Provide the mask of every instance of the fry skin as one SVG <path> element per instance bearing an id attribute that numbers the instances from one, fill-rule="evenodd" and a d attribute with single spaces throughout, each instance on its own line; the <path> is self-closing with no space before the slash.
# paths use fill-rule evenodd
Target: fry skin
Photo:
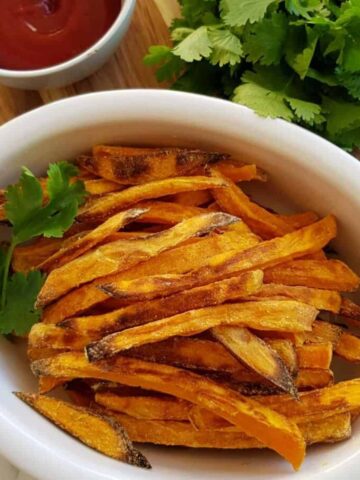
<path id="1" fill-rule="evenodd" d="M 348 361 L 355 363 L 360 362 L 360 339 L 356 336 L 349 333 L 343 332 L 340 336 L 334 348 L 337 355 L 343 358 Z"/>
<path id="2" fill-rule="evenodd" d="M 237 325 L 261 330 L 300 331 L 311 330 L 311 326 L 317 315 L 318 311 L 310 306 L 293 301 L 266 301 L 262 302 L 250 302 L 229 304 L 213 307 L 208 307 L 190 311 L 144 325 L 125 330 L 119 333 L 112 334 L 95 343 L 88 345 L 85 350 L 90 361 L 96 361 L 102 358 L 112 356 L 122 351 L 145 344 L 157 342 L 178 335 L 192 335 L 220 325 Z"/>
<path id="3" fill-rule="evenodd" d="M 269 283 L 262 286 L 262 289 L 256 294 L 247 299 L 251 300 L 269 298 L 273 297 L 280 298 L 290 298 L 311 305 L 320 310 L 324 310 L 339 314 L 341 303 L 341 297 L 339 293 L 335 291 L 305 287 L 284 285 Z"/>
<path id="4" fill-rule="evenodd" d="M 107 146 L 99 145 L 93 147 L 93 157 L 81 157 L 80 164 L 93 173 L 107 179 L 121 184 L 134 185 L 167 178 L 193 174 L 198 171 L 204 171 L 204 167 L 209 163 L 217 162 L 227 157 L 227 155 L 219 153 L 201 151 L 201 150 L 167 147 L 163 148 L 147 149 L 129 147 Z"/>
<path id="5" fill-rule="evenodd" d="M 80 256 L 102 242 L 112 234 L 116 232 L 128 223 L 135 220 L 147 211 L 145 208 L 135 208 L 117 214 L 111 217 L 102 224 L 77 240 L 60 249 L 40 264 L 38 268 L 47 272 L 60 267 Z"/>
<path id="6" fill-rule="evenodd" d="M 124 413 L 138 419 L 161 420 L 187 421 L 192 404 L 186 401 L 170 397 L 148 396 L 122 396 L 109 391 L 101 392 L 95 394 L 95 401 L 104 408 L 121 413 Z"/>
<path id="7" fill-rule="evenodd" d="M 82 354 L 70 353 L 51 358 L 37 361 L 31 365 L 34 375 L 69 376 L 76 378 L 96 378 L 113 381 L 132 386 L 136 386 L 169 394 L 194 403 L 216 413 L 266 445 L 276 451 L 290 462 L 295 469 L 299 468 L 304 458 L 305 452 L 305 443 L 297 425 L 284 417 L 263 406 L 259 410 L 258 403 L 194 373 L 165 365 L 155 364 L 129 358 L 119 357 L 110 363 L 105 362 L 95 365 L 88 363 Z"/>
<path id="8" fill-rule="evenodd" d="M 211 171 L 213 177 L 228 183 L 227 187 L 218 191 L 214 189 L 212 193 L 216 201 L 223 211 L 230 213 L 239 217 L 250 227 L 253 232 L 266 239 L 284 235 L 291 232 L 292 228 L 283 220 L 275 214 L 271 213 L 250 200 L 237 185 L 214 168 Z"/>
<path id="9" fill-rule="evenodd" d="M 303 286 L 314 288 L 319 288 L 344 292 L 356 290 L 359 286 L 359 278 L 349 267 L 339 260 L 303 260 L 299 259 L 265 270 L 265 283 L 276 283 L 288 285 Z"/>
<path id="10" fill-rule="evenodd" d="M 144 468 L 151 468 L 151 466 L 145 457 L 137 450 L 133 446 L 121 425 L 114 419 L 100 414 L 85 408 L 72 405 L 57 399 L 33 394 L 28 394 L 17 392 L 16 396 L 33 408 L 39 413 L 46 417 L 56 425 L 88 446 L 108 456 L 124 462 Z"/>
<path id="11" fill-rule="evenodd" d="M 199 268 L 208 264 L 209 258 L 216 255 L 220 250 L 225 252 L 237 249 L 240 251 L 257 244 L 259 240 L 253 234 L 239 235 L 240 231 L 244 225 L 241 221 L 230 226 L 228 231 L 220 235 L 215 235 L 212 237 L 204 238 L 193 244 L 183 245 L 161 253 L 123 272 L 107 277 L 107 281 L 137 278 L 150 275 L 155 271 L 159 274 L 166 273 L 184 273 L 194 268 Z M 105 281 L 102 279 L 98 279 L 91 283 L 71 292 L 52 305 L 46 308 L 43 313 L 42 321 L 46 323 L 57 323 L 64 319 L 84 311 L 89 308 L 108 299 L 109 296 L 96 287 Z M 237 225 L 238 230 L 231 230 Z"/>
<path id="12" fill-rule="evenodd" d="M 265 448 L 260 442 L 231 427 L 215 430 L 196 430 L 190 423 L 169 421 L 147 420 L 141 420 L 122 414 L 116 414 L 116 418 L 124 425 L 128 432 L 130 437 L 134 442 L 173 446 L 182 446 L 196 448 L 239 449 Z M 348 439 L 351 435 L 351 419 L 349 414 L 335 415 L 325 421 L 302 424 L 298 425 L 307 445 L 311 445 L 317 443 L 332 443 Z"/>
<path id="13" fill-rule="evenodd" d="M 216 228 L 228 225 L 236 222 L 237 218 L 226 214 L 216 213 L 211 213 L 194 217 L 184 221 L 165 231 L 157 234 L 153 234 L 151 238 L 128 240 L 120 240 L 106 244 L 81 256 L 57 269 L 53 270 L 47 278 L 38 296 L 37 307 L 45 306 L 74 288 L 98 278 L 129 268 L 178 244 L 188 239 L 206 234 Z"/>
<path id="14" fill-rule="evenodd" d="M 245 328 L 236 326 L 219 326 L 211 329 L 212 335 L 221 343 L 237 358 L 254 371 L 284 391 L 296 396 L 297 392 L 291 376 L 286 366 L 276 351 L 271 348 L 268 344 Z"/>
<path id="15" fill-rule="evenodd" d="M 79 222 L 100 222 L 120 211 L 142 201 L 153 199 L 182 192 L 212 189 L 222 188 L 226 186 L 226 182 L 220 179 L 211 178 L 203 176 L 195 176 L 191 177 L 179 177 L 155 181 L 141 185 L 132 186 L 122 191 L 108 194 L 92 201 L 87 205 L 81 208 L 77 218 Z"/>
<path id="16" fill-rule="evenodd" d="M 186 311 L 190 308 L 199 308 L 212 305 L 218 305 L 232 299 L 245 292 L 255 292 L 260 289 L 262 282 L 262 272 L 248 272 L 239 277 L 212 284 L 208 286 L 181 292 L 173 296 L 132 305 L 101 315 L 69 319 L 58 326 L 44 323 L 38 323 L 33 326 L 29 335 L 29 348 L 44 348 L 51 344 L 53 348 L 80 349 L 90 342 L 101 339 L 103 335 L 113 332 L 148 323 L 161 318 Z"/>

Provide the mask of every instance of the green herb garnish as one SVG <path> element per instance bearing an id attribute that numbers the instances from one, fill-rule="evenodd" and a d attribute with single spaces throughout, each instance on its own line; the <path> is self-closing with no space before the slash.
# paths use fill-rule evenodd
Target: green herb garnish
<path id="1" fill-rule="evenodd" d="M 220 96 L 252 108 L 260 115 L 288 120 L 306 127 L 347 149 L 360 148 L 360 0 L 337 1 L 333 0 L 181 0 L 182 18 L 174 20 L 170 29 L 174 47 L 160 45 L 151 47 L 144 60 L 147 65 L 158 65 L 157 76 L 159 81 L 173 81 L 173 88 L 181 90 Z"/>
<path id="2" fill-rule="evenodd" d="M 19 182 L 8 187 L 5 193 L 6 201 L 5 206 L 6 216 L 12 226 L 12 233 L 10 243 L 7 249 L 0 254 L 0 273 L 1 277 L 0 286 L 1 295 L 0 308 L 0 333 L 22 335 L 28 332 L 33 324 L 39 320 L 41 311 L 34 306 L 38 294 L 44 281 L 44 277 L 40 271 L 33 271 L 26 275 L 19 273 L 10 274 L 11 260 L 15 247 L 36 237 L 40 236 L 60 238 L 73 223 L 79 207 L 83 202 L 86 194 L 83 182 L 78 180 L 74 182 L 69 181 L 77 174 L 77 168 L 68 162 L 61 162 L 48 166 L 47 197 L 45 198 L 39 181 L 28 168 L 23 167 Z"/>

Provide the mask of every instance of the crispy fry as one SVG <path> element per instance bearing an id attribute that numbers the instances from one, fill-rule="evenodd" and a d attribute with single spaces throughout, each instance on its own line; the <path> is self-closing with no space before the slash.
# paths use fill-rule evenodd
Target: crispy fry
<path id="1" fill-rule="evenodd" d="M 264 337 L 264 340 L 270 345 L 272 349 L 276 351 L 283 361 L 291 374 L 295 376 L 298 370 L 298 362 L 297 355 L 294 342 L 289 340 L 285 338 L 280 339 L 273 338 L 273 339 Z"/>
<path id="2" fill-rule="evenodd" d="M 255 291 L 260 288 L 262 275 L 257 272 L 248 272 L 240 278 L 234 278 L 215 283 L 210 286 L 202 287 L 182 292 L 170 297 L 128 306 L 105 314 L 71 319 L 62 323 L 61 328 L 54 325 L 42 323 L 35 324 L 29 334 L 29 344 L 31 348 L 42 348 L 50 345 L 54 348 L 81 349 L 88 343 L 99 339 L 105 334 L 148 323 L 155 320 L 186 311 L 189 309 L 221 304 L 236 297 L 241 293 Z"/>
<path id="3" fill-rule="evenodd" d="M 132 209 L 118 213 L 111 217 L 102 224 L 87 234 L 82 236 L 76 241 L 68 244 L 49 257 L 39 265 L 40 269 L 47 272 L 60 267 L 80 256 L 108 238 L 112 234 L 116 232 L 128 223 L 135 220 L 147 211 L 146 208 L 134 208 Z"/>
<path id="4" fill-rule="evenodd" d="M 110 410 L 126 414 L 138 419 L 161 420 L 187 421 L 191 405 L 189 402 L 171 397 L 147 396 L 126 396 L 118 395 L 112 392 L 100 392 L 95 394 L 95 401 L 100 405 Z"/>
<path id="5" fill-rule="evenodd" d="M 98 342 L 91 344 L 86 347 L 87 354 L 90 360 L 94 361 L 143 344 L 157 342 L 176 335 L 192 335 L 220 325 L 238 325 L 256 329 L 289 331 L 293 332 L 310 330 L 313 322 L 318 312 L 315 308 L 295 301 L 262 301 L 223 305 L 193 310 L 164 319 L 109 335 Z"/>
<path id="6" fill-rule="evenodd" d="M 239 235 L 240 231 L 244 224 L 241 221 L 230 226 L 229 228 L 239 225 L 238 230 L 230 230 L 221 235 L 200 239 L 197 243 L 189 245 L 183 245 L 164 252 L 121 273 L 108 277 L 108 281 L 123 279 L 130 279 L 150 275 L 157 271 L 158 274 L 167 273 L 183 273 L 195 268 L 199 268 L 208 264 L 209 258 L 216 255 L 220 251 L 227 252 L 236 249 L 240 251 L 258 243 L 257 237 L 251 234 Z M 103 279 L 98 279 L 88 285 L 69 293 L 53 305 L 51 305 L 44 310 L 42 321 L 48 323 L 55 323 L 81 312 L 95 305 L 108 299 L 108 295 L 97 288 L 99 284 L 103 283 Z"/>
<path id="7" fill-rule="evenodd" d="M 188 245 L 182 249 L 175 249 L 171 252 L 166 252 L 158 257 L 125 272 L 105 278 L 109 282 L 118 280 L 129 279 L 151 274 L 155 271 L 159 273 L 177 273 L 186 272 L 196 267 L 209 266 L 213 269 L 218 268 L 223 275 L 228 271 L 233 271 L 239 269 L 247 270 L 277 264 L 289 259 L 299 257 L 313 251 L 317 251 L 329 242 L 336 234 L 336 224 L 333 217 L 329 216 L 318 222 L 288 235 L 258 244 L 257 239 L 255 245 L 243 252 L 234 254 L 231 250 L 233 245 L 233 240 L 230 240 L 230 249 L 227 234 L 222 235 L 225 239 L 223 249 L 229 248 L 228 252 L 214 257 L 217 263 L 211 259 L 211 247 L 213 252 L 217 253 L 216 249 L 221 242 L 221 237 L 211 242 L 209 238 L 206 244 L 208 249 L 204 250 L 205 243 L 199 242 L 193 245 Z M 107 299 L 107 295 L 96 287 L 104 282 L 104 278 L 73 292 L 63 298 L 44 312 L 43 321 L 50 323 L 55 323 L 87 309 Z M 240 243 L 239 248 L 244 248 Z"/>
<path id="8" fill-rule="evenodd" d="M 60 297 L 72 289 L 97 278 L 129 268 L 145 260 L 181 243 L 190 238 L 207 234 L 215 228 L 228 225 L 237 221 L 236 217 L 220 213 L 211 213 L 194 217 L 184 221 L 165 231 L 154 235 L 150 238 L 129 240 L 121 240 L 103 245 L 93 252 L 89 252 L 51 272 L 42 288 L 37 301 L 37 306 L 44 306 Z"/>
<path id="9" fill-rule="evenodd" d="M 279 412 L 295 421 L 315 421 L 321 419 L 326 418 L 335 414 L 357 411 L 360 406 L 360 379 L 355 379 L 338 383 L 321 389 L 300 393 L 300 400 L 295 400 L 289 395 L 278 395 L 263 397 L 257 397 L 257 402 L 264 403 Z"/>
<path id="10" fill-rule="evenodd" d="M 339 260 L 301 260 L 292 261 L 281 265 L 276 266 L 265 271 L 265 283 L 276 283 L 288 285 L 303 286 L 314 288 L 318 288 L 341 291 L 351 291 L 356 290 L 359 286 L 359 278 L 349 267 Z"/>
<path id="11" fill-rule="evenodd" d="M 172 197 L 172 201 L 178 204 L 185 206 L 190 206 L 197 207 L 202 206 L 211 202 L 213 198 L 210 192 L 206 190 L 198 190 L 200 191 L 188 192 L 178 193 Z"/>
<path id="12" fill-rule="evenodd" d="M 312 331 L 305 333 L 305 343 L 319 343 L 328 342 L 332 343 L 334 347 L 335 347 L 339 340 L 339 339 L 343 332 L 342 328 L 334 324 L 323 321 L 316 320 L 313 324 Z"/>
<path id="13" fill-rule="evenodd" d="M 299 369 L 295 384 L 299 390 L 323 388 L 333 383 L 334 376 L 332 371 L 328 369 L 304 369 Z"/>
<path id="14" fill-rule="evenodd" d="M 340 315 L 356 321 L 360 321 L 360 306 L 349 299 L 348 298 L 344 298 L 343 297 L 340 311 Z"/>
<path id="15" fill-rule="evenodd" d="M 179 177 L 155 181 L 141 185 L 130 187 L 122 191 L 108 194 L 101 197 L 90 202 L 90 204 L 83 207 L 77 217 L 78 221 L 83 222 L 91 221 L 92 222 L 98 221 L 99 222 L 103 221 L 110 216 L 141 201 L 158 198 L 177 193 L 183 192 L 212 189 L 216 189 L 226 186 L 226 182 L 220 179 L 206 177 L 204 176 Z"/>
<path id="16" fill-rule="evenodd" d="M 298 346 L 296 350 L 298 359 L 298 364 L 300 368 L 319 369 L 329 369 L 331 364 L 333 352 L 333 346 L 331 342 L 323 342 L 325 343 L 311 344 Z"/>
<path id="17" fill-rule="evenodd" d="M 314 223 L 319 220 L 319 217 L 315 212 L 309 211 L 306 212 L 289 215 L 279 215 L 280 218 L 284 221 L 294 230 L 296 230 L 302 228 L 311 224 Z"/>
<path id="18" fill-rule="evenodd" d="M 95 178 L 97 179 L 92 179 L 84 180 L 85 190 L 92 195 L 102 195 L 108 193 L 110 193 L 121 190 L 124 188 L 123 186 L 111 181 L 105 179 L 101 179 Z"/>
<path id="19" fill-rule="evenodd" d="M 341 302 L 341 297 L 339 293 L 331 290 L 318 289 L 305 287 L 284 285 L 270 283 L 263 286 L 261 290 L 256 294 L 247 299 L 253 299 L 274 297 L 281 298 L 290 298 L 311 305 L 320 310 L 330 311 L 337 314 L 340 310 Z"/>
<path id="20" fill-rule="evenodd" d="M 147 202 L 142 202 L 136 205 L 136 208 L 142 208 L 147 211 L 138 219 L 139 222 L 169 225 L 173 225 L 191 217 L 202 214 L 207 213 L 207 210 L 198 207 L 190 206 L 183 206 L 176 203 L 155 201 L 151 201 Z"/>
<path id="21" fill-rule="evenodd" d="M 196 430 L 191 424 L 183 422 L 148 420 L 141 420 L 122 414 L 116 414 L 116 418 L 125 426 L 130 437 L 134 442 L 173 446 L 183 446 L 195 448 L 238 449 L 265 448 L 260 442 L 246 435 L 233 427 L 224 428 L 220 430 L 213 429 L 201 430 Z M 345 440 L 351 436 L 351 419 L 349 414 L 335 415 L 325 421 L 301 424 L 299 428 L 307 444 L 310 445 L 316 443 L 332 443 Z"/>
<path id="22" fill-rule="evenodd" d="M 283 235 L 292 231 L 292 228 L 284 221 L 276 215 L 266 210 L 250 200 L 234 182 L 220 174 L 215 168 L 212 172 L 213 177 L 228 183 L 227 187 L 223 189 L 215 189 L 211 192 L 216 201 L 221 206 L 222 210 L 237 216 L 243 219 L 255 233 L 266 239 Z"/>
<path id="23" fill-rule="evenodd" d="M 49 376 L 41 376 L 39 379 L 38 390 L 40 394 L 45 394 L 49 392 L 62 385 L 68 381 L 72 379 L 71 378 L 63 377 L 56 378 Z"/>
<path id="24" fill-rule="evenodd" d="M 354 335 L 344 332 L 340 336 L 335 346 L 335 353 L 339 356 L 351 362 L 356 362 L 354 363 L 360 362 L 360 338 Z"/>
<path id="25" fill-rule="evenodd" d="M 108 456 L 124 462 L 144 468 L 151 468 L 151 466 L 145 457 L 137 450 L 133 446 L 121 425 L 114 419 L 85 408 L 72 405 L 57 399 L 33 394 L 27 394 L 18 392 L 16 396 L 46 417 L 56 425 L 88 446 Z"/>
<path id="26" fill-rule="evenodd" d="M 82 354 L 70 353 L 48 359 L 40 360 L 33 363 L 32 368 L 35 375 L 70 376 L 77 378 L 96 378 L 118 382 L 127 385 L 140 387 L 173 395 L 181 399 L 190 401 L 206 409 L 213 411 L 280 454 L 286 458 L 295 468 L 299 468 L 304 458 L 305 446 L 303 438 L 296 425 L 264 406 L 259 407 L 257 402 L 244 397 L 205 378 L 188 371 L 169 366 L 145 362 L 135 359 L 120 357 L 110 363 L 104 362 L 97 365 L 89 364 Z"/>
<path id="27" fill-rule="evenodd" d="M 34 361 L 39 359 L 46 358 L 57 355 L 57 354 L 62 353 L 63 353 L 69 349 L 58 349 L 50 347 L 48 345 L 44 347 L 34 347 L 28 346 L 27 352 L 27 356 L 30 361 Z"/>
<path id="28" fill-rule="evenodd" d="M 286 236 L 261 243 L 240 253 L 236 251 L 218 255 L 209 259 L 207 266 L 192 272 L 185 276 L 172 276 L 167 275 L 162 278 L 156 277 L 150 277 L 132 281 L 117 281 L 110 283 L 104 282 L 100 287 L 110 295 L 130 301 L 137 301 L 150 296 L 154 297 L 159 294 L 155 290 L 161 291 L 164 296 L 181 289 L 201 285 L 232 276 L 239 272 L 255 268 L 262 268 L 270 264 L 281 262 L 281 257 L 295 256 L 300 254 L 295 250 L 299 248 L 306 248 L 306 239 L 311 244 L 316 240 L 311 237 L 317 231 L 324 236 L 328 235 L 327 228 L 331 231 L 334 226 L 332 217 L 328 217 L 317 223 Z M 295 242 L 297 238 L 304 243 L 300 245 Z M 320 226 L 326 226 L 322 233 Z M 321 240 L 318 235 L 316 241 Z M 294 247 L 293 251 L 288 247 Z"/>
<path id="29" fill-rule="evenodd" d="M 15 247 L 12 259 L 12 267 L 15 272 L 27 273 L 31 270 L 35 268 L 49 257 L 59 250 L 64 244 L 68 242 L 68 239 L 49 238 L 41 238 L 29 245 Z"/>
<path id="30" fill-rule="evenodd" d="M 235 183 L 243 181 L 247 181 L 256 180 L 264 182 L 268 181 L 267 180 L 267 174 L 261 169 L 254 164 L 236 164 L 231 162 L 231 161 L 221 161 L 216 165 L 216 169 L 224 176 L 230 179 Z"/>
<path id="31" fill-rule="evenodd" d="M 133 185 L 177 176 L 193 174 L 197 171 L 202 170 L 209 163 L 213 163 L 228 157 L 224 154 L 194 150 L 169 147 L 152 149 L 141 149 L 129 147 L 107 146 L 98 145 L 93 148 L 93 157 L 82 157 L 79 163 L 88 170 L 104 178 L 123 184 Z"/>
<path id="32" fill-rule="evenodd" d="M 245 328 L 236 326 L 220 326 L 210 329 L 213 336 L 221 343 L 236 357 L 250 368 L 269 381 L 283 390 L 296 396 L 297 392 L 290 374 L 286 366 L 276 351 L 271 348 L 268 344 Z"/>

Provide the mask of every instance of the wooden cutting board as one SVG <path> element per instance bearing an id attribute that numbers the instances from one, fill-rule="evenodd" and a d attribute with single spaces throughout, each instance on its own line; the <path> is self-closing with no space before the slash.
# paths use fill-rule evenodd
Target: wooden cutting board
<path id="1" fill-rule="evenodd" d="M 27 111 L 52 101 L 83 93 L 122 88 L 160 88 L 151 69 L 143 64 L 142 60 L 150 45 L 161 43 L 165 44 L 169 43 L 167 27 L 173 17 L 179 13 L 178 5 L 176 0 L 137 0 L 137 4 L 130 28 L 119 46 L 115 56 L 100 70 L 89 78 L 67 87 L 37 91 L 26 91 L 8 88 L 0 85 L 0 125 L 13 118 Z"/>

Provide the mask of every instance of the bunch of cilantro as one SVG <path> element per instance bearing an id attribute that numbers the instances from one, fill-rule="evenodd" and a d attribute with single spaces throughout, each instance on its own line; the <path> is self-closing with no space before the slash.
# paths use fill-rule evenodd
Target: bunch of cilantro
<path id="1" fill-rule="evenodd" d="M 350 150 L 360 146 L 360 0 L 181 0 L 182 18 L 174 20 L 170 28 L 173 48 L 164 45 L 152 46 L 144 60 L 147 65 L 158 65 L 157 76 L 159 81 L 172 81 L 175 89 L 225 97 L 253 109 L 260 115 L 295 122 L 318 133 L 342 147 Z"/>
<path id="2" fill-rule="evenodd" d="M 36 299 L 45 279 L 44 275 L 38 270 L 34 270 L 26 275 L 22 273 L 11 273 L 11 260 L 15 247 L 40 236 L 49 237 L 62 237 L 65 231 L 72 225 L 79 207 L 84 201 L 86 194 L 84 184 L 79 180 L 75 181 L 71 180 L 77 173 L 76 167 L 66 161 L 49 165 L 47 184 L 47 194 L 45 198 L 40 181 L 24 166 L 18 183 L 8 187 L 5 193 L 6 202 L 5 206 L 6 216 L 12 227 L 10 242 L 0 250 L 0 334 L 8 334 L 23 335 L 29 332 L 32 325 L 38 321 L 41 315 L 41 311 L 35 307 Z"/>

